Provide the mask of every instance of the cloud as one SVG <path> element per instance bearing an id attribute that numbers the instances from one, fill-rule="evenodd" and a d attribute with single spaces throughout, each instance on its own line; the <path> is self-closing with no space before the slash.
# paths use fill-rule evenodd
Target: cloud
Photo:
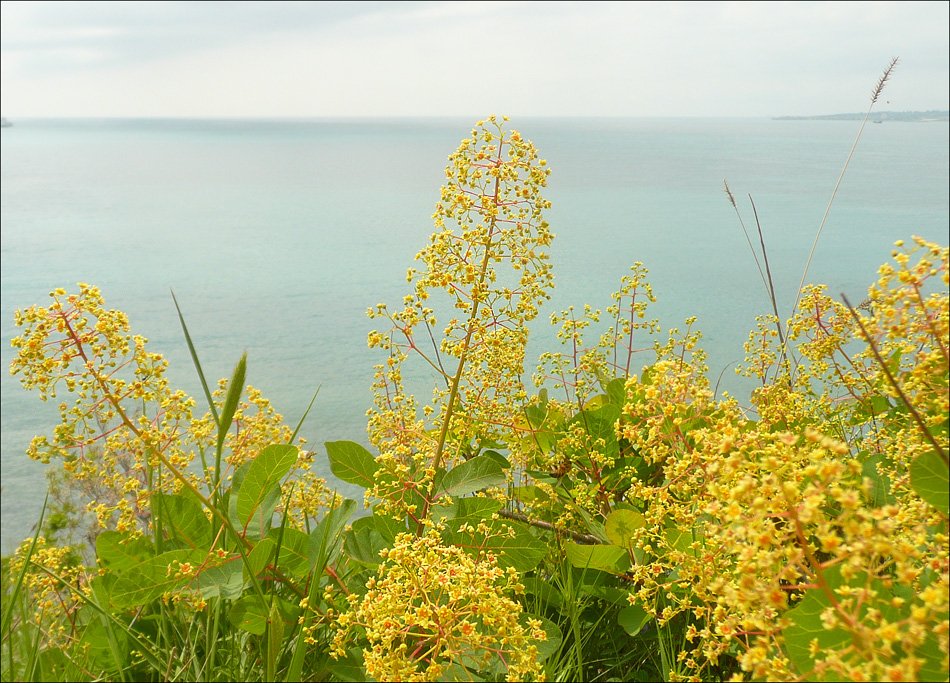
<path id="1" fill-rule="evenodd" d="M 484 115 L 488 111 L 516 115 L 736 115 L 809 114 L 862 109 L 868 92 L 891 57 L 900 54 L 903 62 L 887 92 L 901 109 L 947 107 L 950 64 L 947 30 L 948 3 L 723 2 L 677 3 L 561 2 L 380 2 L 353 3 L 261 2 L 28 3 L 3 3 L 2 34 L 4 108 L 14 102 L 23 115 L 218 116 Z"/>
<path id="2" fill-rule="evenodd" d="M 245 40 L 284 34 L 327 34 L 342 24 L 367 17 L 405 13 L 434 3 L 406 2 L 294 2 L 272 0 L 268 2 L 46 2 L 4 3 L 2 49 L 19 55 L 22 68 L 70 69 L 96 62 L 103 65 L 141 62 L 173 57 L 189 52 L 238 44 Z"/>

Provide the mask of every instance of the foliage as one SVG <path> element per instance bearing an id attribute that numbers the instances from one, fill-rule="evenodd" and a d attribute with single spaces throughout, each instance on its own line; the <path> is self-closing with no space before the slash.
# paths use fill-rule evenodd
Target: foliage
<path id="1" fill-rule="evenodd" d="M 636 263 L 604 313 L 588 307 L 552 315 L 562 346 L 541 356 L 532 396 L 523 383 L 527 323 L 536 317 L 552 281 L 545 250 L 553 238 L 543 217 L 547 167 L 529 142 L 493 117 L 479 124 L 451 157 L 431 239 L 408 278 L 413 290 L 395 313 L 380 303 L 369 314 L 388 326 L 368 339 L 386 354 L 375 375 L 369 437 L 376 454 L 351 441 L 326 443 L 329 468 L 339 479 L 363 487 L 368 513 L 354 518 L 357 502 L 338 498 L 307 471 L 314 455 L 294 445 L 295 434 L 253 388 L 242 401 L 245 359 L 209 399 L 208 414 L 194 418 L 194 401 L 166 385 L 165 364 L 87 284 L 76 295 L 54 290 L 52 306 L 17 312 L 19 356 L 11 369 L 45 399 L 65 390 L 73 397 L 52 437 L 35 438 L 29 456 L 60 462 L 102 527 L 94 539 L 98 567 L 83 568 L 70 548 L 39 535 L 23 544 L 4 570 L 3 678 L 451 680 L 731 680 L 944 679 L 948 676 L 948 249 L 917 239 L 898 246 L 860 309 L 833 299 L 820 287 L 806 287 L 790 321 L 764 316 L 749 340 L 743 373 L 760 380 L 748 407 L 711 392 L 695 319 L 666 336 L 647 314 L 654 297 L 644 265 Z M 436 373 L 428 403 L 410 392 L 413 363 Z M 589 346 L 584 337 L 601 324 L 604 332 Z"/>

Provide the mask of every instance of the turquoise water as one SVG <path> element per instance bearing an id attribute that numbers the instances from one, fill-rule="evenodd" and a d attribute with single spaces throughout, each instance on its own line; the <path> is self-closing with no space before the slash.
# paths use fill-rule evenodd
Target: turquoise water
<path id="1" fill-rule="evenodd" d="M 373 365 L 381 357 L 366 347 L 367 308 L 381 301 L 397 303 L 406 292 L 405 271 L 428 236 L 446 160 L 475 120 L 457 120 L 223 121 L 155 120 L 23 120 L 2 131 L 0 246 L 2 364 L 10 365 L 14 309 L 46 301 L 50 289 L 85 281 L 99 285 L 108 305 L 128 312 L 133 328 L 171 361 L 171 382 L 198 397 L 199 389 L 168 289 L 176 293 L 210 380 L 229 375 L 242 351 L 248 351 L 248 379 L 295 423 L 318 385 L 321 392 L 302 433 L 321 451 L 324 440 L 365 440 L 365 418 Z M 633 261 L 645 262 L 659 300 L 655 311 L 665 327 L 679 326 L 688 315 L 698 315 L 713 378 L 740 357 L 755 315 L 771 310 L 744 237 L 721 187 L 727 177 L 749 226 L 754 225 L 746 194 L 752 193 L 762 222 L 783 314 L 790 309 L 821 217 L 859 127 L 857 122 L 774 121 L 766 119 L 525 119 L 511 123 L 536 144 L 553 171 L 545 196 L 554 203 L 548 218 L 557 237 L 551 251 L 557 286 L 553 301 L 535 324 L 529 360 L 550 344 L 549 312 L 586 302 L 602 308 Z M 917 234 L 946 243 L 948 227 L 948 126 L 944 123 L 890 123 L 866 128 L 825 227 L 808 279 L 860 301 L 895 240 Z M 38 514 L 45 486 L 41 466 L 22 455 L 33 434 L 50 432 L 57 415 L 2 372 L 2 548 L 26 535 Z M 750 389 L 727 370 L 721 385 L 742 398 Z"/>

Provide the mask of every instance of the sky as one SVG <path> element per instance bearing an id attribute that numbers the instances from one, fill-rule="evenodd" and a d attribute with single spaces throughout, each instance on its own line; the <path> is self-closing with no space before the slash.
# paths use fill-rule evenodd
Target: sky
<path id="1" fill-rule="evenodd" d="M 812 115 L 866 110 L 872 88 L 893 56 L 902 59 L 876 108 L 880 111 L 950 109 L 950 3 L 946 2 L 392 2 L 2 2 L 0 21 L 0 84 L 4 117 L 225 117 L 484 116 L 486 112 L 518 116 L 747 116 Z"/>

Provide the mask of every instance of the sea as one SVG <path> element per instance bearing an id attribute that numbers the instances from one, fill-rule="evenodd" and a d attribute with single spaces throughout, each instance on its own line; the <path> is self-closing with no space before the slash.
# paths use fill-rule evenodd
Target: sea
<path id="1" fill-rule="evenodd" d="M 209 382 L 229 376 L 243 351 L 248 353 L 247 383 L 261 390 L 292 425 L 298 422 L 316 391 L 318 396 L 301 432 L 318 455 L 314 469 L 347 495 L 360 498 L 360 490 L 332 479 L 322 444 L 342 439 L 368 444 L 365 428 L 373 370 L 383 354 L 367 347 L 366 335 L 380 324 L 365 317 L 367 308 L 383 302 L 397 306 L 409 290 L 405 274 L 430 234 L 447 158 L 479 117 L 442 119 L 189 120 L 185 119 L 17 119 L 3 131 L 0 164 L 0 327 L 4 368 L 13 361 L 14 310 L 48 302 L 51 290 L 86 282 L 100 286 L 108 307 L 127 312 L 132 328 L 168 359 L 170 382 L 205 403 L 172 299 L 176 295 Z M 634 261 L 645 264 L 658 301 L 651 309 L 666 331 L 696 315 L 714 386 L 745 401 L 754 385 L 733 372 L 757 316 L 772 310 L 736 212 L 722 189 L 726 178 L 756 243 L 754 204 L 766 246 L 781 315 L 789 314 L 823 215 L 860 129 L 861 121 L 793 121 L 762 118 L 523 118 L 508 124 L 534 143 L 552 171 L 544 197 L 553 203 L 546 216 L 556 237 L 549 251 L 557 288 L 531 330 L 527 372 L 540 353 L 557 345 L 549 314 L 586 303 L 603 309 Z M 946 244 L 950 222 L 947 122 L 887 122 L 865 127 L 831 206 L 806 281 L 827 284 L 830 292 L 860 302 L 897 240 L 917 235 Z M 32 436 L 51 433 L 59 412 L 5 371 L 0 374 L 2 524 L 0 544 L 4 553 L 33 530 L 46 489 L 43 466 L 24 455 Z"/>

